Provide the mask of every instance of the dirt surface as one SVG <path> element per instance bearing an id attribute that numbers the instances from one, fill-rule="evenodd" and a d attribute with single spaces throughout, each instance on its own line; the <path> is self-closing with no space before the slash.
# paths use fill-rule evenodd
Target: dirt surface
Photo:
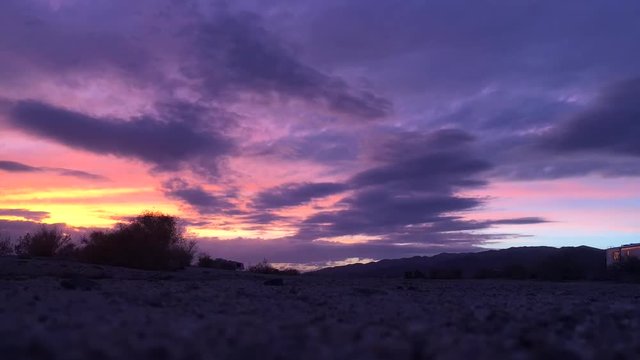
<path id="1" fill-rule="evenodd" d="M 195 268 L 173 273 L 148 272 L 62 262 L 0 258 L 0 354 L 2 359 L 324 359 L 588 359 L 636 359 L 640 351 L 640 286 L 631 284 L 595 283 L 559 283 L 477 280 L 473 281 L 385 280 L 339 280 L 306 276 L 279 278 Z"/>

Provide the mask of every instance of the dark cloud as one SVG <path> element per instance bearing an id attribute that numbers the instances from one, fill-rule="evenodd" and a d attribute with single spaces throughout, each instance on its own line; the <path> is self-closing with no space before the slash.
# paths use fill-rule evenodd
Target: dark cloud
<path id="1" fill-rule="evenodd" d="M 204 128 L 199 124 L 181 119 L 159 119 L 148 117 L 140 117 L 127 120 L 99 118 L 34 101 L 20 101 L 13 106 L 9 113 L 10 123 L 14 127 L 39 136 L 59 142 L 71 147 L 100 154 L 108 154 L 137 159 L 152 164 L 157 171 L 171 171 L 180 169 L 187 165 L 212 174 L 216 173 L 218 158 L 232 151 L 234 145 L 230 139 L 215 131 Z"/>
<path id="2" fill-rule="evenodd" d="M 273 188 L 268 189 L 257 194 L 253 201 L 253 207 L 259 209 L 274 209 L 305 204 L 315 199 L 324 197 L 345 191 L 347 188 L 344 184 L 334 183 L 289 183 Z"/>
<path id="3" fill-rule="evenodd" d="M 240 215 L 240 218 L 247 223 L 251 224 L 264 225 L 272 224 L 275 222 L 290 220 L 290 218 L 272 213 L 272 212 L 261 210 L 255 211 L 248 212 L 243 215 Z"/>
<path id="4" fill-rule="evenodd" d="M 423 155 L 416 158 L 402 159 L 392 163 L 361 172 L 352 178 L 351 183 L 357 187 L 376 185 L 398 186 L 410 190 L 419 190 L 438 191 L 444 188 L 449 189 L 453 187 L 465 187 L 483 185 L 485 181 L 474 176 L 491 168 L 491 164 L 485 160 L 476 158 L 465 152 L 436 152 L 429 154 Z M 407 157 L 413 155 L 409 153 Z"/>
<path id="5" fill-rule="evenodd" d="M 466 131 L 453 128 L 445 128 L 433 131 L 410 131 L 400 128 L 383 128 L 379 129 L 365 141 L 364 150 L 365 156 L 373 161 L 392 162 L 417 158 L 421 156 L 426 156 L 435 152 L 458 151 L 466 148 L 476 140 L 476 137 Z"/>
<path id="6" fill-rule="evenodd" d="M 508 134 L 486 139 L 475 149 L 479 155 L 491 160 L 496 165 L 489 177 L 515 180 L 557 179 L 593 175 L 608 177 L 640 176 L 640 149 L 636 140 L 640 134 L 639 122 L 640 110 L 637 100 L 640 96 L 640 80 L 634 79 L 602 88 L 599 97 L 575 111 L 558 118 L 535 131 L 516 134 Z"/>
<path id="7" fill-rule="evenodd" d="M 349 190 L 348 194 L 336 204 L 336 210 L 322 211 L 310 216 L 299 224 L 299 232 L 293 237 L 299 240 L 314 240 L 339 236 L 361 235 L 374 236 L 391 243 L 425 244 L 436 239 L 455 239 L 464 235 L 458 234 L 443 234 L 447 232 L 479 229 L 491 226 L 487 223 L 477 223 L 452 218 L 448 215 L 476 209 L 484 203 L 482 199 L 465 197 L 457 195 L 458 190 L 484 185 L 483 174 L 493 167 L 490 163 L 473 155 L 467 148 L 473 141 L 473 137 L 459 130 L 444 130 L 425 134 L 416 134 L 406 142 L 402 136 L 387 138 L 374 158 L 383 163 L 366 170 L 359 172 L 342 184 L 332 184 L 326 188 L 316 185 L 324 191 L 321 195 Z M 259 194 L 264 198 L 255 202 L 276 205 L 297 204 L 315 194 L 315 184 L 291 184 Z"/>
<path id="8" fill-rule="evenodd" d="M 253 201 L 257 208 L 269 209 L 302 204 L 314 198 L 342 192 L 348 194 L 335 204 L 335 210 L 324 210 L 311 215 L 298 224 L 298 232 L 292 239 L 304 242 L 343 236 L 363 235 L 378 238 L 366 244 L 379 250 L 384 248 L 392 252 L 392 246 L 407 246 L 406 250 L 435 246 L 452 246 L 461 240 L 467 248 L 480 244 L 487 239 L 471 232 L 499 225 L 522 224 L 538 224 L 547 220 L 536 217 L 482 221 L 465 220 L 457 214 L 479 209 L 484 203 L 485 199 L 460 196 L 458 191 L 484 185 L 489 171 L 493 169 L 493 165 L 472 151 L 477 139 L 463 131 L 455 129 L 444 129 L 438 131 L 422 133 L 416 132 L 387 133 L 381 136 L 369 155 L 378 165 L 357 173 L 343 183 L 305 183 L 287 184 L 259 193 Z M 386 256 L 379 253 L 375 258 Z"/>
<path id="9" fill-rule="evenodd" d="M 9 172 L 37 172 L 41 171 L 41 169 L 24 164 L 16 162 L 10 161 L 0 161 L 0 170 L 6 171 Z"/>
<path id="10" fill-rule="evenodd" d="M 457 212 L 473 209 L 480 205 L 482 200 L 446 195 L 417 194 L 409 192 L 389 191 L 383 188 L 377 188 L 369 190 L 360 191 L 342 201 L 342 205 L 346 206 L 346 210 L 320 212 L 306 219 L 298 236 L 302 238 L 324 238 L 347 235 L 378 235 L 391 238 L 414 232 L 417 225 L 424 234 L 430 233 L 428 227 L 421 227 L 425 224 L 431 224 L 439 222 L 442 214 Z"/>
<path id="11" fill-rule="evenodd" d="M 595 0 L 571 0 L 561 2 L 504 2 L 486 3 L 461 0 L 445 1 L 426 1 L 414 0 L 398 2 L 357 0 L 346 2 L 330 1 L 316 2 L 309 6 L 300 5 L 298 10 L 303 16 L 284 16 L 292 5 L 282 6 L 279 15 L 272 18 L 273 26 L 280 29 L 280 33 L 311 44 L 307 50 L 317 63 L 333 67 L 356 67 L 369 69 L 379 74 L 376 78 L 386 86 L 401 92 L 425 92 L 427 96 L 463 96 L 507 83 L 513 86 L 530 85 L 550 87 L 588 83 L 595 79 L 600 79 L 637 71 L 634 59 L 640 52 L 640 45 L 634 40 L 640 33 L 636 15 L 640 9 L 640 5 L 632 1 L 605 3 Z"/>
<path id="12" fill-rule="evenodd" d="M 579 154 L 568 154 L 540 153 L 539 149 L 524 153 L 519 156 L 511 156 L 498 166 L 491 172 L 491 177 L 503 179 L 520 181 L 535 180 L 548 180 L 589 176 L 599 176 L 608 178 L 615 177 L 640 176 L 640 163 L 637 159 L 595 155 L 583 156 Z"/>
<path id="13" fill-rule="evenodd" d="M 78 170 L 59 168 L 46 168 L 46 170 L 54 171 L 63 176 L 67 176 L 90 180 L 99 180 L 97 181 L 105 180 L 109 180 L 103 176 L 82 171 Z"/>
<path id="14" fill-rule="evenodd" d="M 536 224 L 545 223 L 550 221 L 540 217 L 523 217 L 521 218 L 516 218 L 504 219 L 494 220 L 487 222 L 493 225 L 517 225 Z"/>
<path id="15" fill-rule="evenodd" d="M 24 209 L 0 209 L 0 216 L 7 216 L 23 218 L 23 219 L 31 221 L 41 221 L 49 216 L 49 212 L 43 211 L 35 211 Z"/>
<path id="16" fill-rule="evenodd" d="M 70 169 L 60 168 L 39 167 L 35 167 L 21 163 L 12 161 L 0 161 L 0 171 L 19 173 L 25 173 L 52 172 L 64 176 L 74 177 L 83 179 L 100 181 L 108 179 L 103 176 L 83 171 Z"/>
<path id="17" fill-rule="evenodd" d="M 605 90 L 600 99 L 589 109 L 579 114 L 566 123 L 559 125 L 551 131 L 543 145 L 545 145 L 558 152 L 582 152 L 618 154 L 636 156 L 640 156 L 640 79 L 636 78 L 616 85 Z"/>
<path id="18" fill-rule="evenodd" d="M 289 160 L 305 160 L 329 165 L 336 167 L 343 163 L 349 162 L 357 160 L 359 153 L 359 140 L 357 135 L 352 133 L 332 131 L 317 131 L 314 126 L 308 133 L 302 134 L 290 134 L 274 141 L 264 142 L 253 144 L 244 150 L 245 154 L 253 156 L 266 156 Z"/>
<path id="19" fill-rule="evenodd" d="M 9 51 L 0 52 L 0 73 L 5 78 L 24 81 L 32 76 L 33 70 L 54 75 L 116 76 L 126 82 L 155 88 L 160 93 L 172 93 L 176 89 L 188 89 L 212 100 L 223 103 L 247 92 L 274 100 L 286 102 L 294 99 L 318 105 L 344 115 L 370 119 L 383 117 L 389 114 L 392 105 L 388 100 L 369 91 L 355 88 L 339 77 L 326 74 L 302 62 L 297 55 L 264 27 L 258 14 L 249 12 L 231 12 L 225 1 L 210 1 L 205 4 L 199 1 L 143 0 L 132 3 L 126 0 L 98 1 L 88 4 L 78 3 L 61 5 L 57 10 L 44 2 L 7 0 L 0 3 L 0 44 Z"/>
<path id="20" fill-rule="evenodd" d="M 176 178 L 166 181 L 163 185 L 163 190 L 166 196 L 183 202 L 196 209 L 199 213 L 204 215 L 217 214 L 223 214 L 233 212 L 235 206 L 229 202 L 228 198 L 224 196 L 214 195 L 204 189 L 200 186 L 190 184 L 183 179 Z"/>
<path id="21" fill-rule="evenodd" d="M 56 9 L 46 1 L 30 1 L 8 0 L 0 2 L 0 43 L 6 51 L 0 52 L 0 73 L 6 81 L 24 82 L 33 80 L 33 76 L 45 73 L 55 76 L 70 76 L 81 74 L 95 76 L 116 75 L 128 82 L 149 83 L 165 82 L 158 68 L 158 55 L 153 53 L 151 45 L 168 44 L 163 41 L 149 39 L 152 21 L 147 22 L 152 10 L 157 14 L 169 10 L 177 11 L 178 7 L 171 6 L 171 2 L 162 0 L 154 2 L 155 8 L 147 6 L 153 2 L 141 1 L 133 3 L 121 1 L 65 4 Z M 163 32 L 156 31 L 156 37 Z"/>
<path id="22" fill-rule="evenodd" d="M 370 119 L 383 117 L 389 114 L 391 105 L 389 101 L 370 92 L 352 88 L 339 78 L 330 76 L 302 63 L 295 55 L 260 25 L 260 18 L 253 14 L 244 13 L 231 16 L 227 14 L 211 21 L 200 24 L 195 30 L 196 58 L 194 67 L 186 67 L 185 71 L 191 75 L 195 72 L 201 76 L 206 89 L 214 92 L 234 90 L 248 91 L 264 95 L 278 95 L 300 99 L 309 102 L 319 103 L 339 113 Z"/>

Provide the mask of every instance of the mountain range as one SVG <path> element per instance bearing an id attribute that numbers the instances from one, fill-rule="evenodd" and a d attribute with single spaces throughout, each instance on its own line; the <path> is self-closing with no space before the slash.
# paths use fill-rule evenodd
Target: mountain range
<path id="1" fill-rule="evenodd" d="M 606 273 L 605 250 L 584 246 L 576 247 L 514 247 L 506 249 L 492 250 L 470 253 L 443 253 L 432 256 L 419 256 L 397 259 L 387 259 L 364 264 L 355 264 L 326 268 L 315 271 L 309 274 L 336 277 L 434 278 L 439 279 L 464 278 L 503 278 L 526 279 L 569 280 L 593 280 L 605 278 Z"/>

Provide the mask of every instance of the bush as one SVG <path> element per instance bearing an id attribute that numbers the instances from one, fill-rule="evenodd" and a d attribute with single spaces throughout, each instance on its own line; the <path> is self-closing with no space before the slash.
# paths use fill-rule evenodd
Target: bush
<path id="1" fill-rule="evenodd" d="M 461 279 L 462 277 L 462 271 L 459 269 L 437 268 L 435 269 L 430 269 L 429 272 L 429 278 L 432 279 Z"/>
<path id="2" fill-rule="evenodd" d="M 418 270 L 415 270 L 411 271 L 406 271 L 404 274 L 404 278 L 407 279 L 424 279 L 427 277 L 426 276 L 422 271 Z"/>
<path id="3" fill-rule="evenodd" d="M 621 261 L 611 266 L 608 270 L 608 275 L 611 280 L 627 281 L 640 282 L 640 259 L 633 257 L 627 257 Z"/>
<path id="4" fill-rule="evenodd" d="M 13 253 L 13 247 L 11 243 L 11 240 L 9 236 L 4 236 L 0 235 L 0 256 L 5 256 L 14 254 Z"/>
<path id="5" fill-rule="evenodd" d="M 61 249 L 72 245 L 70 236 L 63 233 L 58 229 L 54 228 L 48 228 L 44 226 L 34 234 L 28 233 L 20 238 L 19 238 L 15 248 L 16 254 L 20 256 L 45 257 L 51 257 L 56 256 Z"/>
<path id="6" fill-rule="evenodd" d="M 244 266 L 242 263 L 234 261 L 219 258 L 213 259 L 208 255 L 204 254 L 198 258 L 197 265 L 200 267 L 234 271 L 239 270 L 243 270 Z"/>
<path id="7" fill-rule="evenodd" d="M 274 268 L 266 259 L 262 261 L 250 267 L 249 267 L 248 271 L 252 273 L 267 274 L 275 274 L 279 273 L 279 269 Z"/>
<path id="8" fill-rule="evenodd" d="M 301 273 L 297 269 L 289 268 L 281 270 L 274 267 L 265 259 L 257 264 L 249 267 L 248 271 L 252 273 L 264 274 L 287 275 L 298 275 Z"/>
<path id="9" fill-rule="evenodd" d="M 195 242 L 185 239 L 175 217 L 158 213 L 147 212 L 136 217 L 127 223 L 118 224 L 114 230 L 106 232 L 98 231 L 91 233 L 88 239 L 83 240 L 85 246 L 82 250 L 82 258 L 87 262 L 102 264 L 152 270 L 177 270 L 190 265 L 193 259 L 195 250 Z"/>
<path id="10" fill-rule="evenodd" d="M 569 254 L 561 253 L 550 257 L 541 263 L 536 274 L 539 279 L 553 281 L 569 281 L 584 280 L 588 278 L 585 268 L 579 263 L 579 260 Z"/>
<path id="11" fill-rule="evenodd" d="M 291 276 L 295 276 L 300 275 L 300 271 L 296 269 L 292 268 L 286 268 L 279 271 L 281 275 Z"/>

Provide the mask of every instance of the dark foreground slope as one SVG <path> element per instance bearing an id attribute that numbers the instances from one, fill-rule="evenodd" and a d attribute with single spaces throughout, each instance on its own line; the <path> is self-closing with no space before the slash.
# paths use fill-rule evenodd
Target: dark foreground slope
<path id="1" fill-rule="evenodd" d="M 327 268 L 313 272 L 313 274 L 340 277 L 399 277 L 408 276 L 434 278 L 501 278 L 524 279 L 573 280 L 591 280 L 604 278 L 606 273 L 605 254 L 604 250 L 584 246 L 559 248 L 547 247 L 516 247 L 507 249 L 455 254 L 445 253 L 433 256 L 418 256 L 410 258 L 384 260 L 366 264 L 358 264 Z"/>
<path id="2" fill-rule="evenodd" d="M 343 279 L 299 276 L 265 284 L 266 276 L 195 269 L 172 273 L 159 273 L 80 265 L 71 263 L 12 259 L 0 269 L 0 358 L 14 360 L 28 359 L 67 360 L 92 359 L 161 359 L 165 360 L 232 359 L 286 360 L 291 359 L 413 359 L 636 359 L 640 349 L 640 313 L 637 306 L 639 285 L 601 282 L 553 282 L 496 280 L 414 281 L 399 279 Z"/>

